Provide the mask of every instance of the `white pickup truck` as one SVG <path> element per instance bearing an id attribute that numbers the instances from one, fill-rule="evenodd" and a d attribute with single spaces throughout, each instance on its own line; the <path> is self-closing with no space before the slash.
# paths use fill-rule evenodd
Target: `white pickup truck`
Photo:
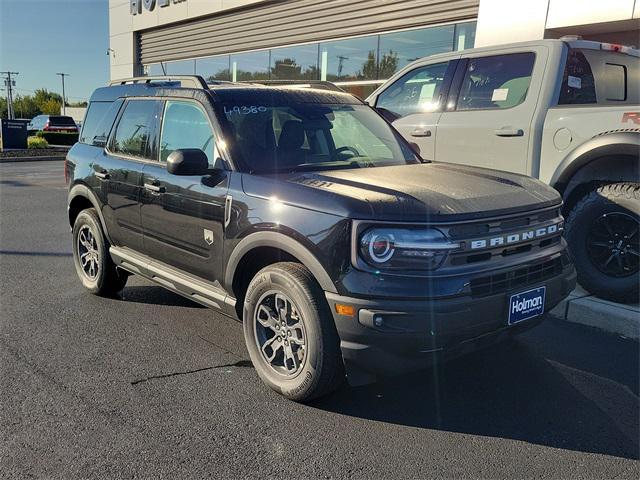
<path id="1" fill-rule="evenodd" d="M 576 264 L 579 282 L 592 293 L 614 301 L 637 302 L 639 293 L 640 217 L 640 51 L 628 47 L 565 37 L 559 40 L 544 40 L 466 50 L 423 58 L 402 69 L 367 98 L 368 103 L 378 109 L 405 137 L 418 146 L 424 159 L 468 164 L 521 173 L 538 178 L 560 191 L 564 198 L 565 232 Z"/>

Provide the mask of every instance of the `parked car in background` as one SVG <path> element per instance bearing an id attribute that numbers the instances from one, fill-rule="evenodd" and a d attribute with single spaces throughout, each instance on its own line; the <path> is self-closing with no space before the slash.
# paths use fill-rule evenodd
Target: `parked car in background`
<path id="1" fill-rule="evenodd" d="M 640 134 L 640 52 L 632 48 L 571 37 L 474 49 L 426 57 L 406 66 L 366 99 L 409 140 L 419 146 L 422 156 L 432 160 L 467 164 L 531 175 L 551 185 L 562 194 L 567 222 L 565 233 L 576 265 L 579 282 L 592 293 L 611 300 L 627 302 L 638 302 L 640 246 L 640 194 L 639 171 Z"/>
<path id="2" fill-rule="evenodd" d="M 207 86 L 201 76 L 161 80 L 130 79 L 93 92 L 80 139 L 68 153 L 64 174 L 69 187 L 68 206 L 76 271 L 84 287 L 94 294 L 109 295 L 123 290 L 129 274 L 138 274 L 182 295 L 243 321 L 246 346 L 256 371 L 267 385 L 289 398 L 303 402 L 330 392 L 346 377 L 353 385 L 374 381 L 377 375 L 399 373 L 426 367 L 436 357 L 459 354 L 512 336 L 539 323 L 575 286 L 575 273 L 562 235 L 561 197 L 554 189 L 531 177 L 473 167 L 423 161 L 402 137 L 372 109 L 350 94 L 331 90 L 227 84 Z"/>
<path id="3" fill-rule="evenodd" d="M 58 132 L 79 133 L 79 129 L 78 126 L 72 117 L 59 115 L 38 115 L 31 120 L 27 127 L 29 135 L 35 134 L 39 131 Z"/>

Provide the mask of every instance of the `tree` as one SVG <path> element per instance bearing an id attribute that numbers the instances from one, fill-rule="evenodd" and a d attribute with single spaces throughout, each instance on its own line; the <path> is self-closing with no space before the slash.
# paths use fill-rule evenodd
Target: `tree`
<path id="1" fill-rule="evenodd" d="M 296 64 L 295 59 L 289 58 L 285 58 L 280 60 L 276 60 L 274 65 L 271 69 L 271 79 L 297 79 L 301 77 L 302 67 Z"/>
<path id="2" fill-rule="evenodd" d="M 361 71 L 357 73 L 358 79 L 377 79 L 377 71 L 376 58 L 375 51 L 371 50 L 368 54 L 366 62 L 364 63 Z"/>
<path id="3" fill-rule="evenodd" d="M 390 50 L 389 53 L 384 53 L 379 63 L 379 67 L 378 72 L 379 78 L 384 79 L 389 78 L 395 73 L 398 68 L 398 54 Z"/>
<path id="4" fill-rule="evenodd" d="M 43 114 L 54 115 L 60 115 L 62 103 L 54 98 L 50 98 L 44 102 L 40 107 Z"/>
<path id="5" fill-rule="evenodd" d="M 6 98 L 2 97 L 0 97 L 0 118 L 8 118 L 8 107 L 7 103 Z"/>
<path id="6" fill-rule="evenodd" d="M 364 63 L 361 71 L 357 72 L 358 79 L 385 79 L 391 77 L 396 71 L 398 67 L 398 54 L 390 50 L 388 53 L 384 53 L 376 66 L 376 60 L 375 53 L 373 50 L 368 53 L 367 61 Z"/>
<path id="7" fill-rule="evenodd" d="M 14 113 L 17 118 L 21 118 L 30 119 L 41 113 L 41 111 L 38 105 L 33 97 L 28 95 L 18 95 L 14 100 Z"/>

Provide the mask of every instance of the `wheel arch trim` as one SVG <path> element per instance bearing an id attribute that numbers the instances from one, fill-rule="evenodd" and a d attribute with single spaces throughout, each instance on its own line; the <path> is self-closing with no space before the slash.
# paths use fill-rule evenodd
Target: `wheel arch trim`
<path id="1" fill-rule="evenodd" d="M 243 258 L 254 249 L 262 247 L 269 247 L 279 249 L 291 255 L 300 261 L 312 274 L 318 282 L 323 290 L 327 292 L 338 293 L 334 284 L 325 269 L 315 256 L 303 245 L 299 242 L 281 233 L 263 231 L 250 234 L 241 240 L 232 251 L 229 257 L 225 274 L 225 284 L 228 291 L 232 291 L 233 280 L 237 272 L 238 266 Z"/>
<path id="2" fill-rule="evenodd" d="M 614 133 L 602 135 L 590 139 L 580 145 L 567 155 L 556 169 L 550 181 L 551 186 L 562 191 L 568 186 L 572 178 L 584 167 L 592 162 L 605 157 L 617 155 L 632 156 L 637 156 L 640 148 L 640 133 L 634 132 L 618 132 Z"/>
<path id="3" fill-rule="evenodd" d="M 78 197 L 83 197 L 91 203 L 96 211 L 100 221 L 104 234 L 109 242 L 111 243 L 111 239 L 109 235 L 100 205 L 101 203 L 95 194 L 85 184 L 76 184 L 69 190 L 67 206 L 69 223 L 71 228 L 73 228 L 73 224 L 71 222 L 71 205 L 74 199 Z"/>

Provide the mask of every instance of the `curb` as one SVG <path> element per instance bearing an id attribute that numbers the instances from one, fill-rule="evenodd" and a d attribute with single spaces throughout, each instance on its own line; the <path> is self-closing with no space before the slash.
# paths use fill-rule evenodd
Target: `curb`
<path id="1" fill-rule="evenodd" d="M 566 321 L 592 327 L 624 337 L 636 340 L 640 340 L 640 305 L 626 305 L 608 301 L 594 297 L 578 286 L 571 294 L 550 312 Z"/>
<path id="2" fill-rule="evenodd" d="M 0 163 L 22 162 L 45 161 L 61 161 L 65 159 L 66 155 L 62 156 L 46 156 L 24 157 L 14 157 L 0 158 Z"/>

